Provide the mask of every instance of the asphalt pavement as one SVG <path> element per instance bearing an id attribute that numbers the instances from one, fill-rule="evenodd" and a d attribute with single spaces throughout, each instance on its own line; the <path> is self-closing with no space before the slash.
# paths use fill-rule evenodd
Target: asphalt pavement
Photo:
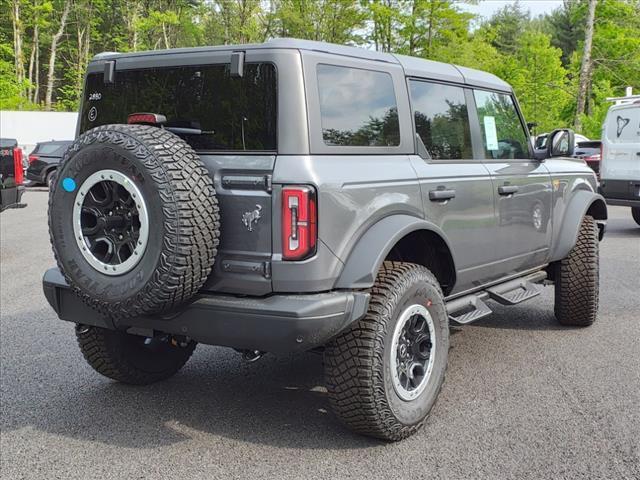
<path id="1" fill-rule="evenodd" d="M 170 380 L 147 387 L 124 386 L 101 377 L 86 364 L 76 344 L 72 324 L 58 320 L 42 296 L 41 281 L 43 270 L 54 265 L 46 226 L 46 191 L 28 191 L 23 198 L 29 207 L 1 213 L 0 326 L 1 379 L 0 472 L 1 479 L 219 479 L 349 478 L 358 479 L 567 478 L 640 479 L 640 228 L 632 220 L 629 208 L 611 207 L 607 235 L 601 246 L 601 302 L 598 323 L 585 329 L 559 327 L 553 317 L 553 288 L 547 287 L 539 298 L 515 307 L 495 307 L 495 314 L 473 325 L 453 329 L 447 381 L 424 429 L 413 437 L 392 445 L 351 434 L 332 416 L 323 385 L 321 356 L 313 354 L 278 357 L 271 355 L 249 365 L 233 350 L 200 345 L 186 367 Z"/>

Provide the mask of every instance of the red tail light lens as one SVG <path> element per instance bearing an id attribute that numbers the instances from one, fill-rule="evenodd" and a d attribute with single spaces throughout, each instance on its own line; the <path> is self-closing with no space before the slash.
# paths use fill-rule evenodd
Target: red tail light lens
<path id="1" fill-rule="evenodd" d="M 157 125 L 161 125 L 166 123 L 166 118 L 164 115 L 152 113 L 134 113 L 129 115 L 128 114 L 127 123 L 130 124 L 138 124 Z"/>
<path id="2" fill-rule="evenodd" d="M 21 185 L 24 180 L 24 174 L 22 162 L 23 154 L 21 148 L 17 147 L 13 149 L 14 169 L 14 179 L 16 185 Z"/>
<path id="3" fill-rule="evenodd" d="M 282 251 L 284 260 L 299 260 L 309 257 L 315 253 L 317 241 L 317 204 L 315 191 L 312 187 L 304 186 L 283 187 L 282 194 Z"/>
<path id="4" fill-rule="evenodd" d="M 39 157 L 37 155 L 31 154 L 28 156 L 28 160 L 29 164 L 33 163 L 34 161 L 38 160 Z"/>

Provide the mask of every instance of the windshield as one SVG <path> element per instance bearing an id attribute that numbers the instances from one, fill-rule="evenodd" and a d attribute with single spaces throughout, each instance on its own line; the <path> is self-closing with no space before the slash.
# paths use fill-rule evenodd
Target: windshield
<path id="1" fill-rule="evenodd" d="M 81 114 L 81 132 L 105 124 L 126 123 L 128 115 L 135 113 L 154 113 L 164 115 L 167 119 L 165 126 L 183 129 L 178 134 L 196 150 L 235 151 L 272 151 L 276 149 L 276 71 L 272 64 L 262 63 L 258 64 L 246 64 L 243 77 L 231 77 L 228 65 L 190 66 L 117 71 L 114 84 L 104 85 L 102 72 L 88 75 L 84 93 L 85 97 Z"/>

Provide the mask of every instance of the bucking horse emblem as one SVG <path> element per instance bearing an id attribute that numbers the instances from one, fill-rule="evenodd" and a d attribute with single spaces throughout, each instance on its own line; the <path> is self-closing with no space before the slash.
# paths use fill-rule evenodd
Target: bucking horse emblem
<path id="1" fill-rule="evenodd" d="M 256 209 L 252 211 L 245 212 L 242 217 L 242 222 L 249 232 L 252 232 L 254 223 L 257 224 L 257 223 L 261 217 L 261 212 L 262 208 L 261 205 L 256 205 Z"/>

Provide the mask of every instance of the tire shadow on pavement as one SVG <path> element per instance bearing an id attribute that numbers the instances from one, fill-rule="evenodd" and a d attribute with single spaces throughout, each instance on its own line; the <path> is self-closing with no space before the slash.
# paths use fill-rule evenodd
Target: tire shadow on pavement
<path id="1" fill-rule="evenodd" d="M 101 376 L 84 364 L 78 354 L 69 359 L 57 370 L 65 377 L 45 380 L 37 388 L 48 393 L 33 397 L 29 405 L 6 398 L 3 431 L 28 427 L 79 440 L 89 440 L 122 447 L 147 449 L 171 445 L 194 438 L 215 443 L 217 437 L 226 437 L 238 442 L 264 444 L 285 448 L 324 449 L 348 449 L 380 446 L 385 443 L 350 433 L 331 413 L 322 380 L 322 358 L 313 354 L 291 355 L 280 359 L 268 354 L 258 362 L 250 364 L 243 362 L 238 354 L 229 349 L 199 346 L 190 362 L 174 378 L 148 386 L 130 386 L 116 383 Z M 21 388 L 19 379 L 9 380 L 17 388 Z"/>

